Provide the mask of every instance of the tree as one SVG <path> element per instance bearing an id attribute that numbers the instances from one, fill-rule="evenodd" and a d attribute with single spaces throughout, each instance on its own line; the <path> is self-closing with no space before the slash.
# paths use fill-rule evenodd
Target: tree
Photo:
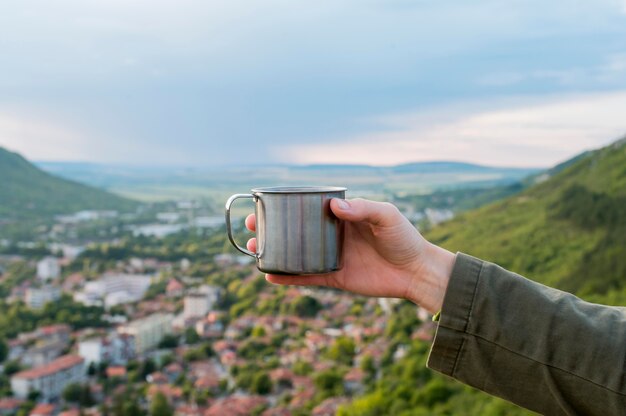
<path id="1" fill-rule="evenodd" d="M 165 396 L 159 391 L 154 397 L 150 409 L 150 416 L 173 416 L 173 411 L 168 402 Z"/>
<path id="2" fill-rule="evenodd" d="M 201 339 L 197 332 L 193 327 L 190 327 L 185 330 L 185 340 L 186 344 L 190 345 L 198 343 Z"/>
<path id="3" fill-rule="evenodd" d="M 0 340 L 0 362 L 3 362 L 6 358 L 8 354 L 8 347 L 5 341 L 4 340 Z"/>
<path id="4" fill-rule="evenodd" d="M 146 377 L 157 370 L 157 367 L 155 363 L 152 359 L 148 358 L 143 363 L 141 367 L 141 375 L 143 381 Z"/>
<path id="5" fill-rule="evenodd" d="M 158 346 L 159 348 L 168 349 L 176 348 L 178 345 L 178 337 L 172 334 L 166 334 L 159 343 Z"/>
<path id="6" fill-rule="evenodd" d="M 259 372 L 253 378 L 251 387 L 251 391 L 258 394 L 263 395 L 269 394 L 272 390 L 273 385 L 271 380 L 269 376 L 266 372 Z"/>
<path id="7" fill-rule="evenodd" d="M 95 364 L 92 360 L 89 365 L 87 370 L 87 374 L 90 376 L 92 376 L 96 375 L 97 371 L 97 369 Z"/>
<path id="8" fill-rule="evenodd" d="M 95 402 L 91 394 L 91 391 L 89 385 L 82 385 L 79 383 L 71 383 L 64 388 L 62 395 L 63 399 L 69 402 L 75 403 L 87 407 L 92 406 Z"/>
<path id="9" fill-rule="evenodd" d="M 345 336 L 340 336 L 342 337 L 338 337 L 328 350 L 326 354 L 329 358 L 335 361 L 349 366 L 351 365 L 356 352 L 356 345 L 353 339 Z"/>
<path id="10" fill-rule="evenodd" d="M 343 377 L 341 373 L 335 369 L 329 369 L 319 373 L 314 376 L 314 383 L 317 388 L 322 392 L 324 396 L 338 396 L 344 393 L 343 385 Z"/>
<path id="11" fill-rule="evenodd" d="M 307 295 L 301 296 L 295 299 L 291 306 L 291 311 L 295 314 L 302 317 L 312 317 L 316 316 L 318 312 L 322 309 L 322 306 L 317 299 Z"/>

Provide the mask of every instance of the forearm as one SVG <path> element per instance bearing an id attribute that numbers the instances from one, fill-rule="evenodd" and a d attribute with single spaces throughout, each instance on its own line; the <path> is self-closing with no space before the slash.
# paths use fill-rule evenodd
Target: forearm
<path id="1" fill-rule="evenodd" d="M 441 310 L 450 277 L 452 273 L 455 262 L 455 255 L 449 251 L 428 242 L 425 242 L 421 261 L 418 269 L 414 274 L 416 277 L 415 281 L 408 290 L 407 299 L 419 305 L 427 310 L 433 315 Z"/>
<path id="2" fill-rule="evenodd" d="M 462 254 L 458 254 L 445 297 L 438 329 L 429 360 L 428 366 L 463 382 L 532 410 L 550 415 L 569 414 L 626 414 L 626 313 L 624 309 L 589 304 L 571 295 L 530 281 L 496 266 Z"/>

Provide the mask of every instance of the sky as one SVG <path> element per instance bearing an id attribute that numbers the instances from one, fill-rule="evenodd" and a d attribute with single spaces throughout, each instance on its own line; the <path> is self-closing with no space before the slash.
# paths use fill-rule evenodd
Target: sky
<path id="1" fill-rule="evenodd" d="M 455 160 L 502 166 L 546 167 L 583 151 L 605 145 L 626 134 L 626 0 L 570 1 L 325 0 L 309 1 L 267 0 L 55 0 L 4 0 L 0 6 L 0 145 L 37 161 L 75 161 L 113 164 L 197 166 L 332 163 L 358 163 L 382 165 L 431 160 Z"/>

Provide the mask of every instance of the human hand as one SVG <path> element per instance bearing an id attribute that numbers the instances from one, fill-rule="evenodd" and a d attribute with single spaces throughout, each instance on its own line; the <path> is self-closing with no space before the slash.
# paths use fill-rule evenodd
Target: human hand
<path id="1" fill-rule="evenodd" d="M 344 264 L 341 270 L 326 274 L 301 276 L 267 274 L 266 278 L 270 283 L 287 285 L 326 286 L 340 289 L 368 296 L 404 298 L 422 306 L 432 313 L 439 311 L 443 302 L 443 298 L 455 259 L 453 254 L 426 241 L 410 222 L 391 204 L 358 199 L 347 200 L 333 199 L 330 205 L 333 212 L 337 217 L 345 221 L 345 236 L 343 256 Z M 246 219 L 246 228 L 255 232 L 255 217 L 252 213 Z M 246 247 L 251 251 L 256 252 L 256 238 L 251 238 Z"/>

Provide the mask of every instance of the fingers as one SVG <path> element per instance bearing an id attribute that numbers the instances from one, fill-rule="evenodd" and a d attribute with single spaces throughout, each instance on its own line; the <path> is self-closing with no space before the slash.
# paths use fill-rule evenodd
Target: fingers
<path id="1" fill-rule="evenodd" d="M 246 248 L 250 251 L 254 253 L 256 253 L 257 252 L 256 247 L 256 238 L 253 238 L 249 239 L 246 245 Z"/>
<path id="2" fill-rule="evenodd" d="M 338 218 L 352 222 L 365 221 L 373 225 L 386 226 L 394 225 L 398 220 L 398 216 L 399 212 L 395 206 L 389 203 L 376 202 L 358 198 L 357 199 L 345 200 L 335 198 L 331 200 L 331 208 L 333 212 Z"/>
<path id="3" fill-rule="evenodd" d="M 247 216 L 245 220 L 245 225 L 247 229 L 253 232 L 257 231 L 256 230 L 256 223 L 255 214 L 251 214 Z"/>
<path id="4" fill-rule="evenodd" d="M 284 275 L 266 274 L 265 278 L 269 282 L 274 284 L 287 285 L 312 286 L 331 286 L 333 279 L 329 279 L 329 275 Z"/>

